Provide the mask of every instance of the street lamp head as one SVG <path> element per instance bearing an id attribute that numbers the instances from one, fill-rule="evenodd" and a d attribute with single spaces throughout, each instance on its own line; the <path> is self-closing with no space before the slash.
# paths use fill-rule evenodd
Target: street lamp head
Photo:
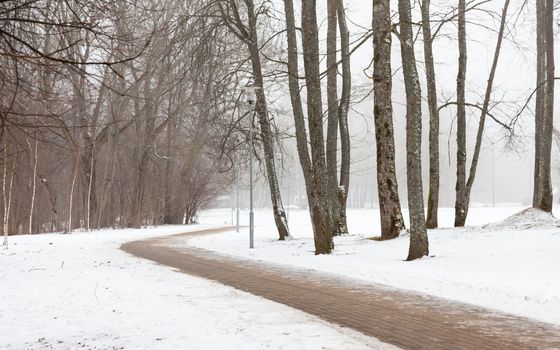
<path id="1" fill-rule="evenodd" d="M 244 90 L 246 98 L 246 102 L 250 105 L 254 105 L 256 102 L 256 91 L 258 88 L 259 87 L 251 86 L 247 86 Z"/>

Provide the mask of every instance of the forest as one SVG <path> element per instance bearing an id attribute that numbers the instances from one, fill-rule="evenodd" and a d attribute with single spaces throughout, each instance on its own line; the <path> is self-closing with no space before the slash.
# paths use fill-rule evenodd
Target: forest
<path id="1" fill-rule="evenodd" d="M 6 246 L 10 235 L 116 228 L 137 228 L 154 225 L 195 223 L 198 213 L 233 186 L 240 166 L 246 172 L 251 148 L 259 176 L 264 178 L 279 240 L 291 240 L 281 188 L 282 155 L 291 152 L 286 144 L 292 141 L 312 225 L 315 255 L 332 253 L 333 237 L 348 234 L 347 211 L 356 146 L 356 104 L 369 100 L 373 106 L 365 117 L 373 122 L 376 188 L 383 241 L 396 238 L 407 229 L 411 235 L 407 261 L 429 255 L 428 229 L 438 228 L 441 183 L 454 183 L 454 226 L 465 227 L 489 124 L 501 131 L 503 143 L 515 149 L 521 136 L 534 152 L 532 207 L 550 213 L 553 208 L 554 147 L 558 135 L 554 127 L 555 49 L 559 22 L 555 14 L 559 4 L 552 0 L 459 0 L 455 1 L 401 0 L 344 1 L 288 0 L 129 0 L 8 0 L 0 2 L 0 164 L 2 232 Z M 525 94 L 512 102 L 495 88 L 502 64 L 512 59 L 502 51 L 505 44 L 518 48 L 532 65 L 532 80 L 524 82 Z M 470 73 L 472 34 L 484 31 L 489 46 L 487 69 Z M 437 75 L 443 58 L 455 61 L 454 76 Z M 453 151 L 453 174 L 440 172 L 443 156 Z M 358 25 L 352 17 L 357 8 L 369 18 L 369 26 Z M 533 49 L 527 50 L 516 41 L 520 32 L 531 37 Z M 396 140 L 406 140 L 404 159 L 396 157 Z M 453 125 L 451 136 L 442 137 L 444 119 Z M 352 62 L 365 54 L 368 65 L 361 70 Z M 397 170 L 399 160 L 406 171 L 404 182 Z M 402 136 L 396 124 L 395 120 L 407 124 Z M 402 207 L 408 207 L 410 222 L 403 219 Z M 441 91 L 444 83 L 453 85 L 453 92 Z M 442 43 L 452 48 L 439 57 Z"/>

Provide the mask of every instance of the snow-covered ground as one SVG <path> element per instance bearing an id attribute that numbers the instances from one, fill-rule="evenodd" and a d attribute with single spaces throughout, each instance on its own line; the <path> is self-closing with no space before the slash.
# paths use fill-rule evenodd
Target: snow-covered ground
<path id="1" fill-rule="evenodd" d="M 335 252 L 328 256 L 314 256 L 312 234 L 308 212 L 290 210 L 289 223 L 294 240 L 278 242 L 270 210 L 256 211 L 255 249 L 248 250 L 248 230 L 243 227 L 240 233 L 233 232 L 197 238 L 179 244 L 187 244 L 231 255 L 281 264 L 285 264 L 392 286 L 495 309 L 560 325 L 560 229 L 557 221 L 549 217 L 527 212 L 523 217 L 501 221 L 520 211 L 522 207 L 508 207 L 496 208 L 484 207 L 471 209 L 467 223 L 470 227 L 463 229 L 446 228 L 429 231 L 431 257 L 411 262 L 404 262 L 408 249 L 408 236 L 382 242 L 368 239 L 379 234 L 379 218 L 376 209 L 349 210 L 348 216 L 350 235 L 335 238 Z M 212 210 L 201 215 L 201 222 L 231 224 L 231 212 L 227 210 Z M 453 209 L 441 209 L 440 214 L 440 226 L 451 227 L 453 222 Z M 242 224 L 246 226 L 248 214 L 242 211 Z M 500 222 L 492 225 L 481 226 L 492 222 Z"/>
<path id="2" fill-rule="evenodd" d="M 192 277 L 129 255 L 119 250 L 121 242 L 206 228 L 203 226 L 172 226 L 140 230 L 101 231 L 66 235 L 55 234 L 11 237 L 9 250 L 0 250 L 0 349 L 325 349 L 393 348 L 359 333 L 330 324 L 288 307 L 204 279 Z"/>

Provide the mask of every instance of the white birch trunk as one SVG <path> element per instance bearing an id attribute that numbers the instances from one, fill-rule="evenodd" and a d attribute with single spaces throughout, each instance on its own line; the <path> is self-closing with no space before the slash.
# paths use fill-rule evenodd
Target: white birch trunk
<path id="1" fill-rule="evenodd" d="M 73 178 L 72 179 L 70 195 L 69 202 L 69 210 L 68 223 L 67 227 L 66 232 L 67 233 L 71 232 L 72 228 L 72 219 L 73 203 L 73 199 L 76 180 L 78 172 L 80 156 L 80 152 L 78 152 L 76 156 L 76 162 L 74 170 Z"/>
<path id="2" fill-rule="evenodd" d="M 32 192 L 30 208 L 29 221 L 29 226 L 28 230 L 29 234 L 32 234 L 33 224 L 33 220 L 34 208 L 36 196 L 36 179 L 37 175 L 38 155 L 38 139 L 36 134 L 34 153 L 34 157 L 32 181 Z"/>

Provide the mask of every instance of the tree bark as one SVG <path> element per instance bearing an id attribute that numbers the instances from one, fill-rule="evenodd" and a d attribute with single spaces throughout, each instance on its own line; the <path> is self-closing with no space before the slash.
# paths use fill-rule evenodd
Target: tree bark
<path id="1" fill-rule="evenodd" d="M 6 249 L 8 246 L 8 224 L 9 214 L 7 210 L 9 206 L 8 205 L 8 197 L 6 191 L 7 168 L 8 156 L 8 137 L 7 128 L 3 120 L 3 126 L 2 133 L 4 148 L 3 170 L 2 183 L 3 207 L 3 224 L 2 228 L 4 240 L 3 238 L 3 245 Z"/>
<path id="2" fill-rule="evenodd" d="M 429 179 L 428 202 L 426 225 L 429 229 L 438 228 L 439 176 L 439 115 L 437 97 L 436 78 L 432 46 L 433 42 L 430 20 L 430 0 L 422 0 L 422 25 L 424 41 L 424 52 L 427 88 L 427 95 L 430 119 L 429 140 Z"/>
<path id="3" fill-rule="evenodd" d="M 552 0 L 537 0 L 537 85 L 535 117 L 535 162 L 533 207 L 552 213 L 553 201 L 551 178 L 551 154 L 554 112 L 554 87 L 555 81 L 554 76 L 555 72 L 554 57 L 554 25 L 553 18 L 554 4 Z"/>
<path id="4" fill-rule="evenodd" d="M 31 234 L 33 233 L 33 220 L 35 203 L 36 195 L 36 179 L 37 175 L 38 155 L 38 136 L 36 132 L 35 139 L 35 144 L 33 156 L 32 175 L 32 189 L 30 209 L 29 218 L 29 222 L 28 233 Z M 28 144 L 30 149 L 30 144 Z"/>
<path id="5" fill-rule="evenodd" d="M 536 15 L 537 19 L 536 38 L 537 55 L 536 84 L 535 127 L 535 153 L 534 176 L 533 203 L 533 207 L 538 206 L 542 197 L 543 188 L 542 183 L 543 178 L 542 173 L 542 163 L 544 132 L 543 126 L 544 122 L 545 102 L 545 91 L 546 71 L 545 69 L 546 61 L 544 35 L 544 25 L 543 21 L 545 8 L 545 3 L 541 0 L 536 0 Z"/>
<path id="6" fill-rule="evenodd" d="M 71 183 L 68 210 L 68 222 L 67 227 L 65 233 L 69 233 L 71 232 L 73 228 L 72 223 L 73 225 L 73 204 L 74 200 L 73 200 L 75 188 L 75 185 L 78 174 L 79 169 L 80 151 L 76 149 L 76 156 L 75 154 L 76 160 L 75 165 Z"/>
<path id="7" fill-rule="evenodd" d="M 166 155 L 164 169 L 164 202 L 163 224 L 181 224 L 183 219 L 182 210 L 180 210 L 176 196 L 172 191 L 171 180 L 172 180 L 173 166 L 172 161 L 174 157 L 173 145 L 176 135 L 176 127 L 177 123 L 172 100 L 174 99 L 170 99 L 168 111 L 168 118 L 170 119 L 167 124 L 166 137 Z"/>
<path id="8" fill-rule="evenodd" d="M 465 13 L 466 9 L 466 0 L 459 0 L 458 11 L 458 33 L 459 53 L 457 83 L 457 145 L 456 168 L 456 182 L 455 219 L 454 226 L 459 227 L 464 226 L 468 208 L 468 204 L 466 200 L 466 163 L 467 159 L 466 138 L 466 117 L 465 94 L 465 86 L 467 63 L 466 25 Z"/>
<path id="9" fill-rule="evenodd" d="M 341 38 L 342 86 L 341 97 L 338 108 L 338 113 L 339 129 L 341 141 L 341 155 L 340 176 L 338 196 L 340 214 L 338 220 L 336 227 L 339 234 L 344 234 L 348 232 L 346 212 L 350 180 L 350 172 L 351 152 L 350 137 L 348 123 L 348 117 L 350 101 L 351 87 L 351 83 L 350 40 L 343 0 L 338 0 L 338 20 Z"/>
<path id="10" fill-rule="evenodd" d="M 422 127 L 421 90 L 418 75 L 414 50 L 410 0 L 399 0 L 400 38 L 404 80 L 406 93 L 407 119 L 406 145 L 407 151 L 407 182 L 410 223 L 410 244 L 407 262 L 430 254 L 424 214 L 424 206 L 422 180 L 421 147 Z"/>
<path id="11" fill-rule="evenodd" d="M 397 237 L 405 227 L 400 204 L 395 166 L 395 153 L 392 108 L 392 82 L 391 59 L 391 27 L 390 0 L 373 0 L 374 57 L 374 71 L 373 75 L 374 85 L 374 114 L 377 156 L 377 179 L 381 226 L 381 239 L 391 239 Z"/>
<path id="12" fill-rule="evenodd" d="M 339 121 L 338 108 L 337 67 L 337 14 L 338 0 L 327 0 L 327 41 L 326 45 L 327 53 L 327 104 L 328 108 L 327 113 L 327 133 L 326 154 L 328 177 L 328 186 L 331 191 L 329 191 L 333 221 L 335 224 L 335 235 L 339 235 L 338 229 L 338 225 L 340 218 L 340 204 L 338 200 L 337 191 L 333 190 L 338 188 L 338 162 L 337 164 L 338 128 Z"/>

